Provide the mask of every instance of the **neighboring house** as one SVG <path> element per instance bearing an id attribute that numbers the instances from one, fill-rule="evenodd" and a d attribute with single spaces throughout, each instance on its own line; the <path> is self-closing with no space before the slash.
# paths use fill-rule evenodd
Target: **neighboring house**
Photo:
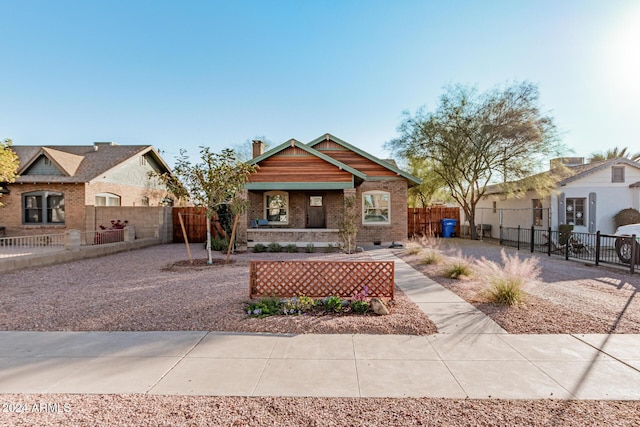
<path id="1" fill-rule="evenodd" d="M 476 213 L 476 224 L 487 224 L 491 226 L 493 237 L 498 237 L 500 224 L 506 227 L 531 227 L 557 230 L 559 224 L 571 224 L 577 232 L 599 232 L 610 235 L 615 231 L 614 216 L 621 210 L 627 208 L 640 209 L 640 164 L 626 158 L 621 158 L 584 164 L 584 158 L 563 158 L 552 160 L 552 166 L 558 160 L 567 166 L 567 174 L 557 180 L 556 188 L 551 195 L 542 196 L 533 191 L 527 191 L 524 197 L 509 200 L 502 191 L 500 185 L 491 186 L 479 204 Z M 553 169 L 544 173 L 552 173 Z"/>
<path id="2" fill-rule="evenodd" d="M 17 181 L 5 185 L 2 200 L 5 206 L 0 208 L 0 226 L 6 227 L 6 236 L 58 233 L 67 229 L 94 230 L 98 224 L 94 224 L 88 206 L 159 206 L 173 203 L 167 190 L 151 173 L 171 172 L 169 168 L 152 146 L 122 146 L 110 143 L 95 143 L 91 146 L 12 146 L 20 161 Z"/>
<path id="3" fill-rule="evenodd" d="M 301 248 L 310 243 L 317 247 L 338 244 L 345 196 L 356 196 L 358 233 L 357 240 L 360 244 L 389 244 L 407 239 L 407 191 L 409 187 L 420 183 L 419 179 L 399 169 L 393 162 L 381 160 L 331 135 L 326 134 L 306 144 L 293 139 L 263 153 L 261 141 L 254 141 L 254 157 L 249 163 L 257 167 L 257 172 L 251 175 L 246 186 L 246 196 L 250 202 L 250 210 L 239 223 L 239 240 L 246 240 L 251 248 L 257 243 L 268 245 L 274 241 L 283 245 L 294 244 Z"/>

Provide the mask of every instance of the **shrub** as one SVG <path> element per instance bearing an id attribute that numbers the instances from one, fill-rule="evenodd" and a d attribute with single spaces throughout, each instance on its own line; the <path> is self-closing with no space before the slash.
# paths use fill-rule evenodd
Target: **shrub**
<path id="1" fill-rule="evenodd" d="M 351 302 L 351 307 L 354 312 L 359 314 L 363 314 L 367 312 L 369 309 L 369 304 L 367 301 L 361 300 L 355 300 Z"/>
<path id="2" fill-rule="evenodd" d="M 266 247 L 265 245 L 258 243 L 256 244 L 255 244 L 253 248 L 253 252 L 258 253 L 265 252 L 267 248 Z"/>
<path id="3" fill-rule="evenodd" d="M 457 259 L 446 266 L 443 271 L 443 276 L 453 279 L 458 279 L 466 276 L 470 276 L 472 271 L 469 265 L 465 260 L 461 259 Z"/>
<path id="4" fill-rule="evenodd" d="M 288 244 L 285 248 L 286 252 L 291 253 L 297 253 L 298 249 L 296 245 L 297 244 Z"/>
<path id="5" fill-rule="evenodd" d="M 258 301 L 252 302 L 247 306 L 245 311 L 248 316 L 257 317 L 265 317 L 281 313 L 281 301 L 276 298 L 263 298 Z"/>
<path id="6" fill-rule="evenodd" d="M 485 294 L 490 301 L 501 304 L 514 305 L 522 302 L 525 294 L 521 287 L 528 281 L 538 280 L 541 271 L 538 263 L 538 259 L 533 257 L 525 259 L 520 259 L 517 254 L 509 256 L 502 249 L 501 256 L 503 265 L 487 260 L 483 258 L 477 262 L 478 266 L 483 273 L 488 285 L 485 290 Z"/>
<path id="7" fill-rule="evenodd" d="M 300 296 L 286 300 L 282 303 L 282 313 L 286 315 L 299 315 L 307 312 L 313 308 L 316 304 L 315 300 L 308 296 L 300 295 Z"/>
<path id="8" fill-rule="evenodd" d="M 282 247 L 279 243 L 275 242 L 273 242 L 268 245 L 267 250 L 269 252 L 280 252 L 282 248 Z"/>
<path id="9" fill-rule="evenodd" d="M 307 253 L 313 253 L 314 251 L 314 247 L 313 243 L 308 243 L 305 249 Z"/>
<path id="10" fill-rule="evenodd" d="M 616 227 L 619 227 L 624 225 L 640 223 L 640 212 L 637 210 L 632 208 L 628 208 L 622 210 L 615 215 L 614 220 Z"/>
<path id="11" fill-rule="evenodd" d="M 330 296 L 323 300 L 323 304 L 326 312 L 341 312 L 342 310 L 342 300 L 340 297 L 336 296 Z"/>
<path id="12" fill-rule="evenodd" d="M 227 251 L 229 243 L 226 239 L 213 238 L 212 240 L 211 238 L 211 249 L 215 251 Z M 205 243 L 205 248 L 206 246 L 206 241 Z"/>
<path id="13" fill-rule="evenodd" d="M 424 255 L 420 261 L 420 263 L 427 265 L 438 264 L 442 261 L 442 257 L 439 252 L 438 252 L 434 250 L 428 250 Z"/>

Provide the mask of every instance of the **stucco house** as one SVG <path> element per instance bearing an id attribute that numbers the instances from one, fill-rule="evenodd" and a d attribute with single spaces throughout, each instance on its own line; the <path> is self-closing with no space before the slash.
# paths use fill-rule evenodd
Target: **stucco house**
<path id="1" fill-rule="evenodd" d="M 95 230 L 97 225 L 88 207 L 99 206 L 159 206 L 173 203 L 170 194 L 158 179 L 151 176 L 151 172 L 163 173 L 170 172 L 170 168 L 151 145 L 118 145 L 112 142 L 96 143 L 86 146 L 23 146 L 17 145 L 12 147 L 19 157 L 18 177 L 15 182 L 2 186 L 4 206 L 0 207 L 0 226 L 5 227 L 6 236 L 59 233 L 66 230 Z"/>
<path id="2" fill-rule="evenodd" d="M 250 210 L 239 221 L 238 236 L 240 241 L 247 241 L 249 248 L 258 243 L 267 245 L 275 241 L 281 245 L 294 244 L 301 248 L 310 243 L 317 247 L 339 244 L 339 225 L 342 218 L 345 197 L 355 196 L 356 203 L 357 243 L 362 244 L 389 244 L 407 239 L 407 191 L 409 187 L 420 183 L 419 179 L 399 169 L 393 162 L 382 160 L 330 134 L 326 134 L 306 144 L 292 139 L 266 152 L 261 141 L 254 141 L 253 159 L 249 163 L 257 167 L 257 171 L 251 175 L 245 187 L 246 196 L 250 202 Z"/>
<path id="3" fill-rule="evenodd" d="M 476 223 L 491 225 L 491 237 L 497 237 L 500 224 L 506 227 L 530 227 L 557 230 L 559 224 L 572 224 L 576 232 L 585 232 L 611 234 L 616 231 L 613 217 L 622 209 L 633 208 L 640 210 L 640 164 L 626 158 L 621 158 L 585 164 L 583 157 L 552 159 L 552 165 L 556 162 L 562 162 L 566 167 L 566 172 L 557 181 L 555 189 L 550 195 L 543 196 L 533 191 L 526 191 L 523 198 L 507 198 L 500 185 L 491 186 L 479 204 L 476 213 Z M 549 169 L 546 174 L 553 173 L 553 168 Z"/>

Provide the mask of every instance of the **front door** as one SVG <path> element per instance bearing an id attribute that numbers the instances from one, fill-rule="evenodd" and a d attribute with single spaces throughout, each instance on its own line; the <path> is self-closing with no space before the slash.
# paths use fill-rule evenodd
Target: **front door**
<path id="1" fill-rule="evenodd" d="M 306 228 L 326 228 L 325 211 L 325 199 L 324 195 L 320 194 L 307 194 L 306 219 Z"/>

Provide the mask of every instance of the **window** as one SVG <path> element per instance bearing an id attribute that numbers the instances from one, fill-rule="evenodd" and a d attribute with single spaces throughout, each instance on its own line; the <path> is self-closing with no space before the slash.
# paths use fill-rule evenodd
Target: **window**
<path id="1" fill-rule="evenodd" d="M 538 199 L 532 199 L 533 221 L 533 225 L 536 226 L 542 226 L 543 224 L 543 209 L 542 202 Z"/>
<path id="2" fill-rule="evenodd" d="M 497 202 L 495 201 L 493 201 L 492 205 L 493 209 L 493 213 L 497 213 Z"/>
<path id="3" fill-rule="evenodd" d="M 110 193 L 100 193 L 95 196 L 95 206 L 120 206 L 121 204 L 120 196 Z"/>
<path id="4" fill-rule="evenodd" d="M 625 170 L 624 166 L 612 166 L 611 171 L 612 169 L 612 181 L 610 182 L 617 183 L 621 183 L 625 182 Z"/>
<path id="5" fill-rule="evenodd" d="M 23 220 L 25 224 L 64 224 L 65 219 L 64 198 L 62 193 L 43 191 L 23 193 L 23 208 L 24 216 Z"/>
<path id="6" fill-rule="evenodd" d="M 288 224 L 288 216 L 289 202 L 288 193 L 281 191 L 272 191 L 270 192 L 266 192 L 264 198 L 265 214 L 266 218 L 270 224 Z"/>
<path id="7" fill-rule="evenodd" d="M 585 198 L 566 198 L 566 218 L 567 224 L 579 226 L 584 226 L 584 218 Z"/>
<path id="8" fill-rule="evenodd" d="M 369 191 L 364 193 L 363 194 L 363 224 L 390 224 L 390 193 L 381 191 Z"/>

